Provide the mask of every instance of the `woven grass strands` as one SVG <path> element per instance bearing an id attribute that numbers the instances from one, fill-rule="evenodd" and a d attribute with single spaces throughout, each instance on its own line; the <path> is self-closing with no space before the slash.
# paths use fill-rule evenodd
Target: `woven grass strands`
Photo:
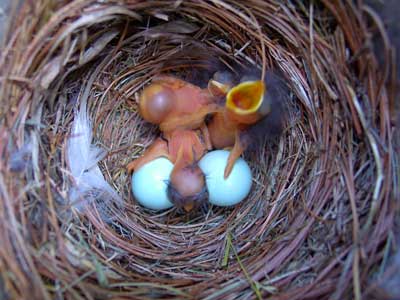
<path id="1" fill-rule="evenodd" d="M 392 290 L 385 289 L 396 270 L 393 255 L 396 249 L 394 223 L 398 208 L 398 144 L 395 139 L 395 56 L 381 20 L 361 1 L 214 0 L 210 1 L 96 1 L 88 0 L 58 1 L 23 1 L 12 18 L 0 58 L 0 299 L 208 299 L 384 299 Z M 189 217 L 172 209 L 157 214 L 140 206 L 132 198 L 126 164 L 141 154 L 159 134 L 155 127 L 143 121 L 138 114 L 138 93 L 159 73 L 172 74 L 202 85 L 220 65 L 234 72 L 240 67 L 250 67 L 262 73 L 270 69 L 279 70 L 290 92 L 285 104 L 287 115 L 284 132 L 276 143 L 268 143 L 244 155 L 253 172 L 253 187 L 249 198 L 233 208 L 212 208 Z M 82 189 L 69 162 L 68 141 L 73 135 L 74 116 L 84 104 L 91 128 L 89 138 L 97 174 L 103 178 L 109 193 L 100 188 Z M 72 196 L 73 191 L 81 191 L 79 197 Z M 73 204 L 83 198 L 84 205 Z M 79 171 L 86 172 L 90 165 Z"/>

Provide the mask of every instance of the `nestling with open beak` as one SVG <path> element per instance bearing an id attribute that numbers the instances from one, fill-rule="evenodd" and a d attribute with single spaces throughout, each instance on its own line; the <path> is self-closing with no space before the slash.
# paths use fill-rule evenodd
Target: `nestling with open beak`
<path id="1" fill-rule="evenodd" d="M 232 170 L 235 162 L 250 144 L 255 143 L 260 139 L 273 138 L 281 133 L 283 124 L 284 117 L 282 107 L 282 103 L 286 90 L 280 78 L 271 72 L 267 72 L 264 81 L 259 80 L 259 77 L 253 76 L 243 76 L 238 84 L 235 85 L 233 76 L 226 72 L 217 72 L 209 82 L 208 87 L 210 93 L 216 96 L 225 96 L 226 99 L 224 109 L 213 113 L 211 120 L 208 124 L 208 129 L 212 146 L 218 149 L 233 147 L 230 153 L 223 177 L 227 178 Z"/>

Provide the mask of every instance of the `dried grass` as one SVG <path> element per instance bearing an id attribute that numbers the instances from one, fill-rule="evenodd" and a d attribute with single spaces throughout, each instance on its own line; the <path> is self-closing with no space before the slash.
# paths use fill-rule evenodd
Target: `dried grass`
<path id="1" fill-rule="evenodd" d="M 267 1 L 93 1 L 89 0 L 59 1 L 25 1 L 15 17 L 0 57 L 0 149 L 3 158 L 0 162 L 0 294 L 2 299 L 130 299 L 134 298 L 195 299 L 367 299 L 373 290 L 370 286 L 387 268 L 387 258 L 393 248 L 393 229 L 399 197 L 397 165 L 398 159 L 392 140 L 395 128 L 391 121 L 395 94 L 394 53 L 381 22 L 374 12 L 360 1 Z M 189 79 L 194 70 L 199 83 L 210 71 L 211 56 L 230 66 L 255 64 L 263 71 L 272 67 L 280 70 L 292 91 L 287 107 L 289 117 L 284 134 L 276 146 L 268 145 L 247 156 L 254 173 L 253 190 L 248 200 L 232 209 L 212 208 L 207 212 L 187 217 L 172 210 L 155 214 L 137 205 L 132 198 L 125 165 L 151 143 L 158 132 L 138 117 L 135 94 L 159 72 L 173 72 Z M 124 207 L 107 207 L 101 198 L 83 215 L 77 215 L 68 205 L 69 172 L 63 158 L 75 104 L 83 99 L 88 100 L 97 140 L 109 153 L 101 166 L 104 175 L 125 200 Z M 379 65 L 371 44 L 372 34 L 380 35 L 384 65 Z"/>

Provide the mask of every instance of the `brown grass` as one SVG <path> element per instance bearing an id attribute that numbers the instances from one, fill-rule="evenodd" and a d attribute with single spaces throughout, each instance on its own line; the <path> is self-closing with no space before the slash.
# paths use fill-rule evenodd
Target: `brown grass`
<path id="1" fill-rule="evenodd" d="M 392 110 L 395 94 L 394 53 L 381 22 L 374 12 L 359 1 L 323 1 L 319 3 L 299 1 L 132 1 L 60 1 L 25 1 L 12 22 L 0 59 L 0 150 L 3 158 L 0 162 L 0 299 L 120 299 L 145 298 L 180 299 L 368 299 L 374 289 L 368 288 L 387 268 L 387 257 L 392 252 L 394 219 L 398 210 L 398 190 L 397 155 L 391 140 L 394 130 Z M 172 72 L 186 78 L 208 74 L 216 57 L 220 63 L 230 66 L 254 64 L 263 71 L 272 67 L 281 71 L 292 92 L 287 104 L 288 118 L 285 131 L 277 146 L 268 145 L 247 156 L 254 174 L 254 184 L 250 198 L 232 209 L 212 208 L 207 212 L 187 217 L 172 210 L 157 214 L 146 210 L 135 203 L 130 192 L 130 180 L 125 171 L 126 164 L 141 153 L 157 135 L 156 129 L 143 122 L 137 114 L 136 95 L 153 76 L 162 72 Z M 82 216 L 71 210 L 68 202 L 69 172 L 64 159 L 65 146 L 72 120 L 74 106 L 83 99 L 88 100 L 97 140 L 109 153 L 101 165 L 104 176 L 124 198 L 124 207 L 106 207 L 101 199 Z M 371 43 L 371 36 L 378 36 L 381 42 L 378 54 L 383 56 L 384 65 L 379 65 Z"/>

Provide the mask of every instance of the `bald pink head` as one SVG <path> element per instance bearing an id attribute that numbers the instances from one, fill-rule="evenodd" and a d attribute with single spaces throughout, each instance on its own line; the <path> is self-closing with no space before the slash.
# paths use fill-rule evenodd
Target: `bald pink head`
<path id="1" fill-rule="evenodd" d="M 171 200 L 176 206 L 182 208 L 188 212 L 194 208 L 198 208 L 206 202 L 208 197 L 208 193 L 205 184 L 205 179 L 204 175 L 202 171 L 197 164 L 192 164 L 178 169 L 174 169 L 170 177 L 170 184 L 168 189 L 168 193 Z"/>

